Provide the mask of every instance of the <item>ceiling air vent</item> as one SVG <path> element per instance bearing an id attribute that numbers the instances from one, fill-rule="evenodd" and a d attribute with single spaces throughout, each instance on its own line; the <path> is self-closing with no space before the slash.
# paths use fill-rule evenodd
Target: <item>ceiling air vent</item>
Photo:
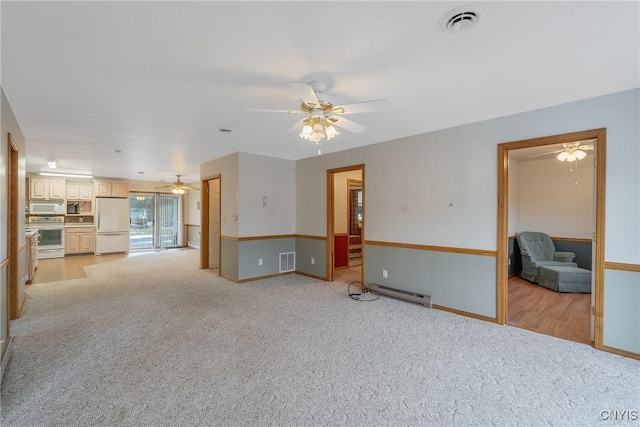
<path id="1" fill-rule="evenodd" d="M 463 6 L 454 9 L 446 13 L 439 21 L 439 25 L 440 29 L 446 32 L 461 32 L 469 29 L 475 26 L 483 15 L 483 11 L 478 8 L 473 6 Z"/>

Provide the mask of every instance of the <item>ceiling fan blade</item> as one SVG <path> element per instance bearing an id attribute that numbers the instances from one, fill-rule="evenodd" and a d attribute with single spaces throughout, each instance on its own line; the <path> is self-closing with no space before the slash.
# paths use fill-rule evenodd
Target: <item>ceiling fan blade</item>
<path id="1" fill-rule="evenodd" d="M 351 132 L 356 133 L 360 133 L 366 130 L 366 127 L 356 123 L 343 117 L 337 116 L 332 116 L 328 119 L 335 125 Z"/>
<path id="2" fill-rule="evenodd" d="M 296 82 L 292 82 L 291 84 L 296 91 L 301 100 L 306 104 L 311 105 L 320 106 L 320 103 L 313 88 L 307 84 Z"/>
<path id="3" fill-rule="evenodd" d="M 293 126 L 286 131 L 288 133 L 298 133 L 301 131 L 302 127 L 303 126 L 306 119 L 302 119 L 302 120 L 297 121 Z"/>
<path id="4" fill-rule="evenodd" d="M 289 110 L 269 109 L 249 108 L 244 108 L 244 111 L 251 112 L 261 112 L 280 113 L 301 114 L 306 114 L 305 112 L 298 110 Z"/>
<path id="5" fill-rule="evenodd" d="M 384 99 L 378 99 L 380 100 L 375 100 L 356 103 L 342 105 L 334 107 L 332 110 L 333 113 L 342 114 L 350 114 L 381 111 L 387 110 L 391 108 L 391 104 L 388 100 Z"/>
<path id="6" fill-rule="evenodd" d="M 533 158 L 543 156 L 560 153 L 561 152 L 565 151 L 564 149 L 562 150 L 550 151 L 537 154 L 536 154 L 529 156 L 529 158 Z"/>

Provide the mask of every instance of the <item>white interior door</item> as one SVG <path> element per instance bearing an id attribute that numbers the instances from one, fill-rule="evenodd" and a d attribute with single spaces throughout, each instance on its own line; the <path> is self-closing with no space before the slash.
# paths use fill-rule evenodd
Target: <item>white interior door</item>
<path id="1" fill-rule="evenodd" d="M 220 268 L 220 247 L 221 225 L 221 208 L 220 185 L 220 178 L 215 178 L 209 181 L 209 204 L 210 208 L 209 215 L 209 268 Z"/>

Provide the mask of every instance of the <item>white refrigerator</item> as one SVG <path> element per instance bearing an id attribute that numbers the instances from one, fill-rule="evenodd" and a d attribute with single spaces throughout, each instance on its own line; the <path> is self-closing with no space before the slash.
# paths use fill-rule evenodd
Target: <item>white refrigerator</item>
<path id="1" fill-rule="evenodd" d="M 124 252 L 129 252 L 129 198 L 96 198 L 96 255 L 109 253 Z"/>

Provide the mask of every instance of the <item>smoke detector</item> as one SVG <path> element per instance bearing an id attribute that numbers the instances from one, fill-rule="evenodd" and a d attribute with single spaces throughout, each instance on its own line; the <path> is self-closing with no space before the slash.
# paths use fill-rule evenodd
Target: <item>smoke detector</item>
<path id="1" fill-rule="evenodd" d="M 451 10 L 443 15 L 440 19 L 438 25 L 441 30 L 447 32 L 460 32 L 465 31 L 475 26 L 484 14 L 483 10 L 471 5 L 463 6 Z"/>

